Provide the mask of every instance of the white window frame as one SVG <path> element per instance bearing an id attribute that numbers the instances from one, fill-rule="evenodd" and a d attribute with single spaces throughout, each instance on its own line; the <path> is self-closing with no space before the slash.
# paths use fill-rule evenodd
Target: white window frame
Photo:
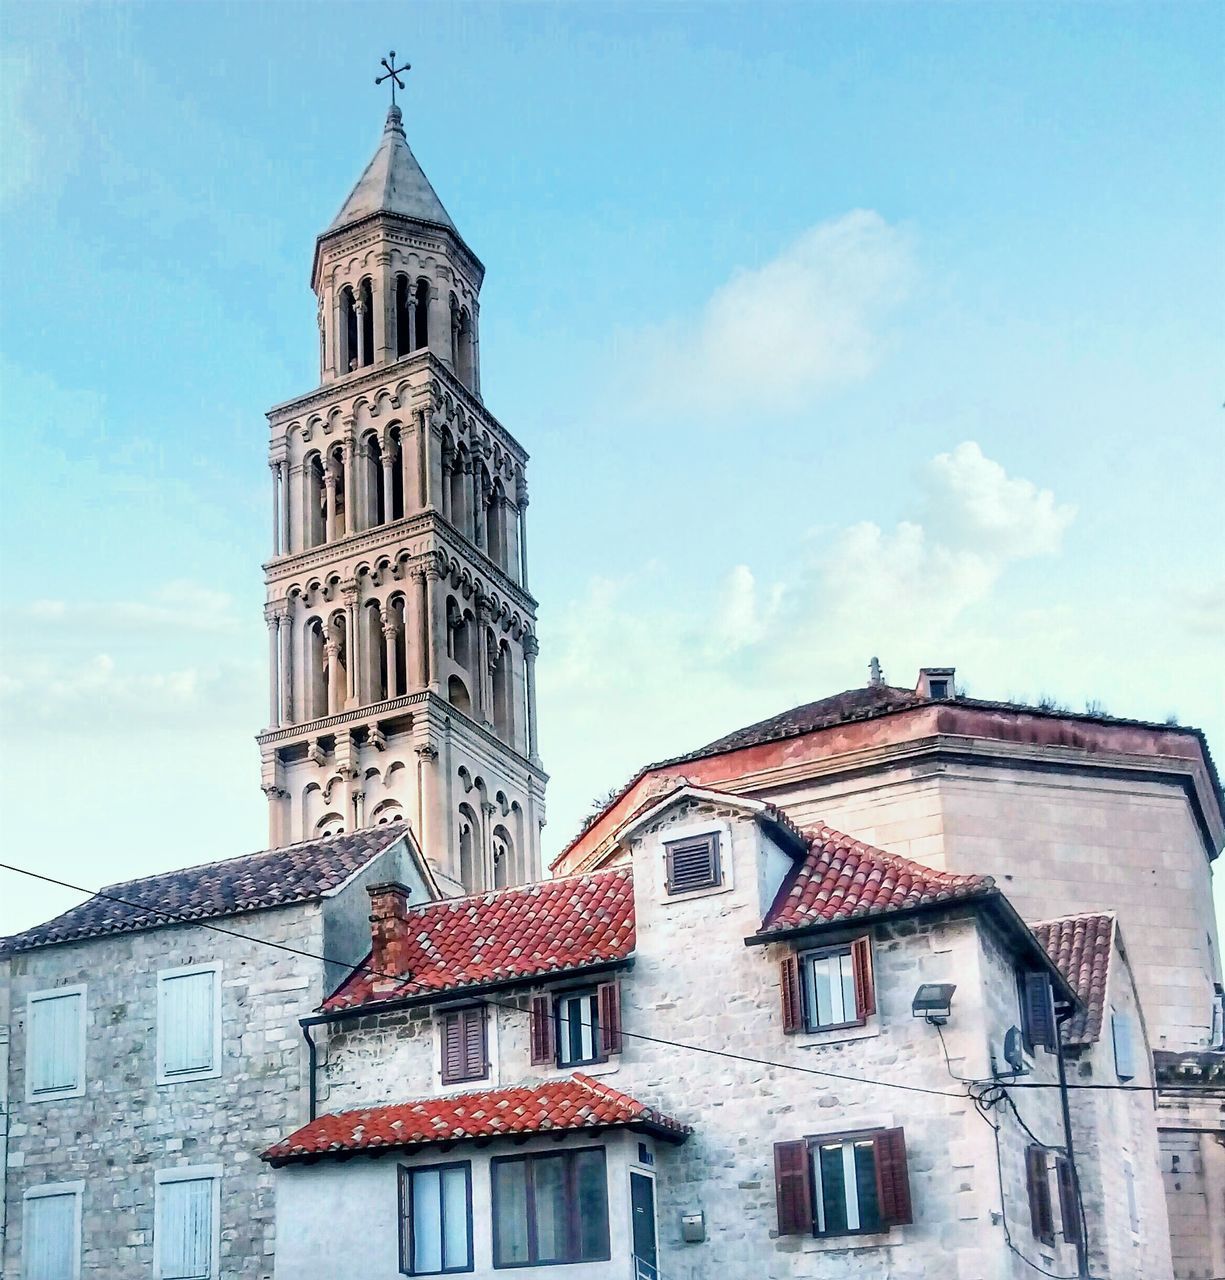
<path id="1" fill-rule="evenodd" d="M 562 990 L 554 995 L 552 1008 L 556 1054 L 556 1065 L 564 1070 L 583 1068 L 607 1061 L 601 1046 L 602 1032 L 599 1023 L 599 997 L 597 987 Z M 590 1043 L 593 1056 L 571 1060 L 567 1058 L 569 1035 L 565 1037 L 566 1047 L 563 1051 L 563 1026 L 568 1032 L 569 1020 L 563 1016 L 563 1007 L 570 1008 L 575 1001 L 581 1001 L 586 1009 L 579 1009 L 580 1038 Z M 583 1013 L 589 1013 L 589 1020 Z"/>
<path id="2" fill-rule="evenodd" d="M 212 1234 L 210 1280 L 220 1280 L 220 1258 L 221 1224 L 220 1218 L 222 1165 L 203 1165 L 198 1166 L 185 1166 L 155 1171 L 154 1179 L 155 1187 L 154 1225 L 153 1233 L 154 1273 L 156 1280 L 166 1280 L 162 1266 L 160 1244 L 158 1237 L 162 1216 L 162 1187 L 168 1184 L 190 1181 L 212 1180 Z"/>
<path id="3" fill-rule="evenodd" d="M 216 962 L 159 970 L 157 977 L 156 1079 L 158 1087 L 216 1078 L 222 1074 L 222 1030 L 221 1025 L 222 963 Z M 213 991 L 213 1064 L 210 1068 L 166 1074 L 164 1066 L 164 1047 L 163 1032 L 165 1025 L 163 999 L 165 985 L 168 980 L 196 975 L 202 973 L 214 974 Z"/>
<path id="4" fill-rule="evenodd" d="M 79 1280 L 81 1273 L 83 1197 L 85 1185 L 83 1181 L 67 1183 L 44 1184 L 27 1188 L 23 1195 L 22 1237 L 24 1242 L 28 1234 L 28 1205 L 33 1200 L 61 1196 L 72 1196 L 74 1200 L 74 1240 L 75 1244 L 72 1275 L 73 1280 Z M 20 1273 L 23 1277 L 27 1274 L 24 1264 Z"/>
<path id="5" fill-rule="evenodd" d="M 75 984 L 32 992 L 27 995 L 26 1008 L 26 1063 L 25 1078 L 27 1103 L 36 1103 L 82 1097 L 86 1090 L 86 1038 L 88 1005 L 87 984 Z M 72 996 L 79 996 L 79 1020 L 77 1036 L 77 1079 L 75 1085 L 55 1090 L 35 1091 L 33 1087 L 33 1008 L 36 1003 Z"/>

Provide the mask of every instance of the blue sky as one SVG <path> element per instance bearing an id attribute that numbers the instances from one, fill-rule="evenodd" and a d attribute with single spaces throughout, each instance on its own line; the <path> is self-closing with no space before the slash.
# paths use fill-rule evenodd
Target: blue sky
<path id="1" fill-rule="evenodd" d="M 0 535 L 9 590 L 1 687 L 8 745 L 5 844 L 12 855 L 91 885 L 260 847 L 266 830 L 253 735 L 265 717 L 260 561 L 270 548 L 264 410 L 316 383 L 311 248 L 377 144 L 387 97 L 371 81 L 389 44 L 414 63 L 404 104 L 409 141 L 462 232 L 487 264 L 481 343 L 485 400 L 531 451 L 531 579 L 541 605 L 541 735 L 550 784 L 549 849 L 570 836 L 593 798 L 651 761 L 789 705 L 860 683 L 875 652 L 893 683 L 910 684 L 919 665 L 954 664 L 972 694 L 1102 702 L 1112 713 L 1201 725 L 1225 754 L 1222 350 L 1225 326 L 1222 16 L 1219 5 L 629 4 L 293 4 L 3 5 L 0 387 L 6 441 Z M 62 910 L 71 896 L 6 880 L 0 888 L 0 933 Z"/>

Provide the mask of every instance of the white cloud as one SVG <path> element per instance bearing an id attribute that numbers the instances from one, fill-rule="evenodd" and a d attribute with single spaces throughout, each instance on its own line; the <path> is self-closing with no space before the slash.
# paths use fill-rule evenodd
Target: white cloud
<path id="1" fill-rule="evenodd" d="M 630 349 L 649 367 L 644 394 L 654 409 L 689 409 L 723 417 L 751 407 L 758 411 L 795 409 L 830 387 L 863 379 L 878 365 L 882 344 L 879 326 L 886 313 L 906 297 L 915 273 L 910 238 L 873 211 L 858 210 L 810 228 L 774 259 L 759 267 L 739 270 L 709 298 L 701 313 L 643 333 Z"/>
<path id="2" fill-rule="evenodd" d="M 248 622 L 238 616 L 232 595 L 186 580 L 175 580 L 163 584 L 146 598 L 108 601 L 67 601 L 60 599 L 40 599 L 15 609 L 17 617 L 25 621 L 61 621 L 87 628 L 96 633 L 100 629 L 137 633 L 171 628 L 185 632 L 231 632 Z"/>

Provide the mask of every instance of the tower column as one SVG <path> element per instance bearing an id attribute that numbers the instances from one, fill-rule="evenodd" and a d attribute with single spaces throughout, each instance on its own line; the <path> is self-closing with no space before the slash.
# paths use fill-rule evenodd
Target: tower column
<path id="1" fill-rule="evenodd" d="M 336 531 L 336 475 L 330 457 L 324 469 L 325 503 L 325 541 L 330 543 L 335 539 Z"/>
<path id="2" fill-rule="evenodd" d="M 524 637 L 523 644 L 526 672 L 528 753 L 530 760 L 538 761 L 535 662 L 540 648 L 535 635 L 529 634 Z"/>
<path id="3" fill-rule="evenodd" d="M 276 557 L 282 555 L 281 538 L 281 532 L 282 524 L 280 510 L 282 500 L 281 485 L 281 463 L 277 461 L 270 461 L 269 465 L 272 478 L 272 502 L 273 524 L 272 555 Z"/>
<path id="4" fill-rule="evenodd" d="M 421 480 L 420 471 L 421 451 L 419 442 L 420 426 L 415 424 L 410 432 L 407 428 L 402 432 L 401 442 L 402 483 L 404 498 L 404 515 L 411 515 L 425 505 L 421 492 Z"/>
<path id="5" fill-rule="evenodd" d="M 427 601 L 428 587 L 425 565 L 419 565 L 412 570 L 414 589 L 412 594 L 411 617 L 407 621 L 416 642 L 412 646 L 412 669 L 410 677 L 414 689 L 424 689 L 430 681 L 428 659 L 428 605 Z"/>
<path id="6" fill-rule="evenodd" d="M 519 545 L 520 565 L 519 581 L 524 590 L 528 590 L 528 552 L 526 515 L 529 501 L 526 484 L 521 477 L 518 491 L 519 505 L 519 534 L 518 541 Z"/>
<path id="7" fill-rule="evenodd" d="M 350 534 L 356 531 L 358 526 L 356 491 L 355 444 L 350 420 L 346 427 L 342 448 L 344 476 L 345 510 L 346 534 Z"/>
<path id="8" fill-rule="evenodd" d="M 389 522 L 393 519 L 394 469 L 397 460 L 392 456 L 394 445 L 389 435 L 383 451 L 382 462 L 382 479 L 385 520 Z"/>
<path id="9" fill-rule="evenodd" d="M 281 682 L 279 656 L 280 650 L 279 642 L 280 612 L 276 605 L 270 604 L 265 607 L 265 617 L 268 629 L 269 643 L 269 726 L 275 728 L 281 724 L 279 695 Z"/>
<path id="10" fill-rule="evenodd" d="M 293 607 L 292 600 L 287 600 L 279 625 L 280 653 L 281 723 L 290 724 L 294 722 L 293 701 L 292 689 L 293 685 Z"/>
<path id="11" fill-rule="evenodd" d="M 479 548 L 485 549 L 484 495 L 483 488 L 481 459 L 474 455 L 472 462 L 473 479 L 472 484 L 472 518 L 471 535 L 473 543 Z"/>
<path id="12" fill-rule="evenodd" d="M 435 655 L 445 649 L 435 645 L 445 623 L 439 589 L 444 570 L 435 558 L 430 558 L 425 567 L 426 589 L 425 593 L 424 632 L 421 640 L 429 687 L 437 692 L 441 692 L 440 665 Z"/>
<path id="13" fill-rule="evenodd" d="M 421 428 L 420 433 L 422 492 L 423 505 L 441 510 L 445 499 L 443 491 L 441 432 L 434 429 L 432 411 L 422 410 L 420 417 Z M 434 438 L 436 434 L 439 438 L 439 448 L 434 449 Z"/>
<path id="14" fill-rule="evenodd" d="M 395 359 L 394 344 L 394 308 L 395 298 L 394 287 L 389 291 L 387 287 L 390 258 L 389 254 L 380 254 L 378 261 L 379 270 L 371 280 L 371 288 L 373 311 L 373 326 L 374 358 L 377 363 L 384 363 Z M 389 294 L 391 311 L 389 315 Z"/>
<path id="15" fill-rule="evenodd" d="M 357 632 L 358 622 L 358 598 L 359 590 L 356 580 L 352 580 L 342 588 L 342 596 L 345 607 L 347 651 L 346 673 L 347 677 L 346 701 L 350 706 L 360 702 L 359 692 L 362 686 L 360 671 L 361 656 L 361 646 Z"/>
<path id="16" fill-rule="evenodd" d="M 342 710 L 344 698 L 342 692 L 339 688 L 339 655 L 340 645 L 336 639 L 329 637 L 325 643 L 328 683 L 328 699 L 327 714 L 334 714 Z"/>
<path id="17" fill-rule="evenodd" d="M 291 504 L 290 489 L 292 472 L 287 461 L 283 460 L 277 463 L 280 494 L 281 530 L 279 546 L 280 554 L 288 554 L 292 551 L 291 540 Z"/>
<path id="18" fill-rule="evenodd" d="M 355 290 L 354 309 L 356 317 L 357 343 L 356 362 L 359 369 L 367 364 L 366 338 L 364 321 L 366 309 L 365 300 L 360 289 Z"/>
<path id="19" fill-rule="evenodd" d="M 394 617 L 389 610 L 383 610 L 381 615 L 384 644 L 384 658 L 387 674 L 387 698 L 398 698 L 404 691 L 399 688 L 398 677 L 397 648 L 398 626 Z"/>

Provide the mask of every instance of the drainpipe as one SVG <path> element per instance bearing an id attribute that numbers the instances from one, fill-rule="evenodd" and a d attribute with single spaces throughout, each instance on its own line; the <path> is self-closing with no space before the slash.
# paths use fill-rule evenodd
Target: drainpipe
<path id="1" fill-rule="evenodd" d="M 1089 1278 L 1087 1226 L 1081 1199 L 1080 1181 L 1075 1159 L 1062 1037 L 1062 1021 L 1071 1015 L 1069 1011 L 1055 1018 L 1055 1032 L 1058 1081 L 1065 1140 L 1064 1147 L 1077 1200 L 1076 1210 L 1080 1217 L 1080 1229 L 1077 1234 L 1077 1275 L 1081 1278 Z"/>
<path id="2" fill-rule="evenodd" d="M 311 1034 L 311 1028 L 316 1023 L 316 1019 L 301 1019 L 300 1023 L 308 1048 L 308 1120 L 313 1121 L 317 1115 L 317 1048 Z"/>

